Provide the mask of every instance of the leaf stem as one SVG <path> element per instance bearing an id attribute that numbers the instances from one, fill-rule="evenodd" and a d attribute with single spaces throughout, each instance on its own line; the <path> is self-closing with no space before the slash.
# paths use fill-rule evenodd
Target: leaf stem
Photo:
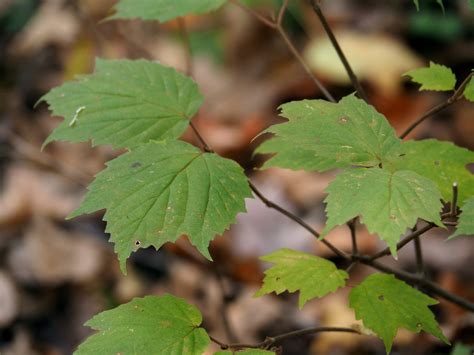
<path id="1" fill-rule="evenodd" d="M 403 239 L 397 244 L 397 251 L 404 247 L 404 246 L 420 236 L 430 230 L 437 226 L 436 225 L 432 223 L 430 223 L 419 229 L 411 233 Z M 378 252 L 370 257 L 370 260 L 373 261 L 380 258 L 391 254 L 390 248 L 388 247 Z"/>
<path id="2" fill-rule="evenodd" d="M 259 199 L 268 207 L 274 209 L 284 215 L 298 224 L 304 228 L 325 245 L 338 256 L 346 260 L 350 260 L 350 256 L 346 253 L 336 247 L 325 239 L 319 239 L 320 235 L 319 233 L 299 217 L 290 212 L 277 204 L 271 201 L 263 195 L 253 183 L 249 179 L 249 184 L 252 190 Z"/>
<path id="3" fill-rule="evenodd" d="M 452 186 L 452 190 L 453 194 L 452 195 L 452 199 L 450 209 L 450 213 L 451 217 L 455 217 L 458 213 L 457 200 L 458 202 L 458 186 L 457 182 L 454 182 Z"/>
<path id="4" fill-rule="evenodd" d="M 417 272 L 420 276 L 424 278 L 425 276 L 425 272 L 423 256 L 423 255 L 420 236 L 418 236 L 414 238 L 414 242 L 415 256 L 416 262 Z"/>
<path id="5" fill-rule="evenodd" d="M 464 90 L 470 81 L 474 76 L 474 73 L 471 72 L 464 80 L 456 90 L 453 95 L 444 102 L 437 105 L 425 113 L 406 129 L 400 136 L 401 140 L 408 136 L 414 129 L 428 118 L 435 114 L 436 114 L 457 101 L 463 97 Z"/>
<path id="6" fill-rule="evenodd" d="M 264 341 L 258 343 L 252 344 L 237 343 L 233 344 L 226 344 L 212 337 L 210 337 L 213 342 L 217 344 L 223 349 L 231 349 L 254 348 L 258 348 L 267 349 L 274 345 L 278 344 L 287 339 L 295 337 L 299 337 L 305 335 L 315 334 L 323 332 L 343 332 L 347 333 L 362 334 L 357 330 L 352 328 L 342 327 L 313 327 L 292 331 L 275 336 L 271 337 L 267 337 Z"/>
<path id="7" fill-rule="evenodd" d="M 278 13 L 276 20 L 269 19 L 263 16 L 251 8 L 243 4 L 237 0 L 228 0 L 231 2 L 253 16 L 262 23 L 272 29 L 278 32 L 278 33 L 283 40 L 290 51 L 297 60 L 314 83 L 326 98 L 328 100 L 332 102 L 336 102 L 336 100 L 319 79 L 316 78 L 301 54 L 296 48 L 283 27 L 283 19 L 286 12 L 289 0 L 285 0 Z"/>
<path id="8" fill-rule="evenodd" d="M 310 2 L 314 11 L 319 19 L 329 39 L 344 67 L 349 77 L 352 84 L 356 90 L 359 97 L 368 102 L 368 98 L 356 75 L 353 70 L 337 40 L 326 18 L 323 13 L 319 4 L 316 0 L 311 0 Z"/>

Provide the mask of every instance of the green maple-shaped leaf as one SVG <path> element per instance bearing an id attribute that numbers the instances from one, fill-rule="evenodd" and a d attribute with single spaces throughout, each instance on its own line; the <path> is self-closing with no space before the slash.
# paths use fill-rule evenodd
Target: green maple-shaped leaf
<path id="1" fill-rule="evenodd" d="M 287 290 L 290 292 L 300 291 L 299 306 L 301 309 L 307 301 L 314 298 L 323 296 L 345 285 L 348 274 L 344 271 L 337 269 L 334 263 L 322 258 L 313 255 L 298 251 L 289 249 L 282 249 L 260 258 L 264 261 L 276 264 L 276 265 L 265 271 L 265 276 L 262 288 L 254 295 L 257 297 L 273 292 L 279 294 Z"/>
<path id="2" fill-rule="evenodd" d="M 440 219 L 441 203 L 441 196 L 434 182 L 411 171 L 399 171 L 393 172 L 383 169 L 376 168 L 366 169 L 356 168 L 339 174 L 326 190 L 329 194 L 325 200 L 327 204 L 326 210 L 328 218 L 327 224 L 321 235 L 323 237 L 336 226 L 343 224 L 357 216 L 361 216 L 361 222 L 365 224 L 369 232 L 378 234 L 389 246 L 393 255 L 396 256 L 396 245 L 402 235 L 407 229 L 414 226 L 419 217 L 443 227 Z"/>
<path id="3" fill-rule="evenodd" d="M 303 100 L 282 105 L 282 116 L 288 118 L 289 122 L 270 127 L 266 132 L 274 133 L 275 137 L 265 142 L 257 149 L 257 153 L 277 153 L 263 167 L 276 167 L 288 168 L 297 170 L 302 169 L 312 171 L 325 171 L 331 169 L 352 166 L 376 166 L 399 156 L 400 141 L 386 119 L 371 106 L 352 95 L 343 98 L 339 103 L 332 103 L 322 100 Z"/>
<path id="4" fill-rule="evenodd" d="M 156 20 L 163 22 L 191 14 L 201 14 L 215 10 L 222 6 L 227 0 L 181 0 L 177 1 L 169 0 L 120 0 L 115 6 L 116 13 L 109 18 L 112 19 L 126 19 L 139 18 L 143 20 Z"/>
<path id="5" fill-rule="evenodd" d="M 66 118 L 46 140 L 45 145 L 54 140 L 77 142 L 92 140 L 93 145 L 104 144 L 111 144 L 115 147 L 129 147 L 153 140 L 178 138 L 185 131 L 189 120 L 198 110 L 203 100 L 194 81 L 173 69 L 154 62 L 142 60 L 107 60 L 97 59 L 95 74 L 79 76 L 76 81 L 66 83 L 52 90 L 41 99 L 48 103 L 54 115 Z"/>
<path id="6" fill-rule="evenodd" d="M 456 78 L 454 74 L 451 69 L 445 66 L 430 62 L 429 67 L 421 68 L 410 71 L 404 74 L 406 76 L 410 76 L 414 82 L 421 84 L 420 90 L 447 91 L 454 90 L 456 83 Z"/>
<path id="7" fill-rule="evenodd" d="M 466 87 L 463 94 L 466 99 L 472 102 L 474 102 L 474 77 L 472 77 Z M 472 0 L 473 1 L 474 3 L 474 0 Z"/>
<path id="8" fill-rule="evenodd" d="M 355 310 L 356 318 L 362 320 L 365 327 L 369 328 L 383 340 L 388 354 L 390 352 L 394 338 L 399 328 L 404 328 L 410 331 L 416 332 L 425 331 L 437 337 L 443 341 L 449 344 L 448 339 L 444 336 L 428 306 L 437 304 L 438 302 L 417 290 L 411 287 L 404 282 L 396 279 L 393 275 L 379 274 L 373 274 L 368 277 L 360 284 L 352 289 L 349 297 L 350 307 Z"/>
<path id="9" fill-rule="evenodd" d="M 462 204 L 461 211 L 462 211 L 458 221 L 458 224 L 455 233 L 448 239 L 451 239 L 461 235 L 474 235 L 474 197 L 470 197 L 472 198 L 466 200 L 463 206 Z"/>
<path id="10" fill-rule="evenodd" d="M 89 187 L 89 191 L 80 208 L 72 213 L 71 217 L 107 208 L 104 218 L 107 222 L 106 231 L 110 233 L 124 273 L 126 260 L 137 247 L 147 247 L 152 245 L 158 248 L 166 242 L 173 242 L 182 235 L 187 235 L 192 243 L 208 258 L 210 257 L 207 247 L 210 241 L 233 223 L 237 214 L 245 210 L 244 198 L 252 196 L 249 185 L 241 167 L 232 161 L 210 153 L 203 153 L 189 144 L 179 141 L 146 143 L 108 163 L 107 169 L 100 173 Z"/>
<path id="11" fill-rule="evenodd" d="M 111 310 L 100 313 L 87 322 L 86 325 L 100 332 L 91 336 L 76 350 L 75 355 L 117 354 L 128 355 L 158 354 L 163 355 L 193 355 L 202 354 L 206 348 L 210 344 L 210 340 L 205 329 L 199 327 L 202 321 L 202 316 L 198 309 L 182 300 L 171 295 L 164 295 L 160 297 L 154 296 L 148 296 L 144 298 L 136 298 L 130 302 Z"/>
<path id="12" fill-rule="evenodd" d="M 393 164 L 398 170 L 408 170 L 413 171 L 435 182 L 445 201 L 451 201 L 452 197 L 452 189 L 453 183 L 457 183 L 459 188 L 458 202 L 462 203 L 467 198 L 474 195 L 474 175 L 467 168 L 468 164 L 474 163 L 474 152 L 468 150 L 457 146 L 450 142 L 444 142 L 432 139 L 417 141 L 406 141 L 402 145 L 403 156 Z"/>
<path id="13" fill-rule="evenodd" d="M 229 350 L 219 351 L 213 354 L 216 355 L 276 355 L 276 353 L 272 351 L 263 350 L 259 349 L 245 349 L 236 351 Z"/>

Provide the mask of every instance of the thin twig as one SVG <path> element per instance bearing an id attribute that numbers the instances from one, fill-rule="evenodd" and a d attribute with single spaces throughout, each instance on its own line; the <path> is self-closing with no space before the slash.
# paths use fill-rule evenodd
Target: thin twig
<path id="1" fill-rule="evenodd" d="M 416 238 L 420 236 L 433 228 L 437 226 L 433 223 L 429 223 L 422 228 L 412 232 L 412 233 L 407 236 L 397 244 L 397 251 L 399 250 Z M 370 260 L 375 260 L 380 258 L 391 254 L 390 248 L 387 247 L 379 252 L 378 252 L 371 256 L 370 255 Z M 444 224 L 448 223 L 443 220 L 452 216 L 450 213 L 444 213 L 440 215 Z"/>
<path id="2" fill-rule="evenodd" d="M 230 321 L 228 317 L 229 295 L 226 290 L 224 282 L 224 276 L 222 272 L 217 263 L 213 263 L 216 277 L 221 293 L 222 298 L 222 302 L 220 312 L 221 318 L 227 338 L 230 342 L 234 342 L 238 341 L 237 337 L 231 325 Z"/>
<path id="3" fill-rule="evenodd" d="M 425 272 L 423 256 L 423 255 L 420 236 L 418 236 L 414 238 L 415 259 L 416 261 L 416 270 L 419 275 L 424 278 L 425 276 Z"/>
<path id="4" fill-rule="evenodd" d="M 437 226 L 433 223 L 429 223 L 422 228 L 415 231 L 414 231 L 403 239 L 397 244 L 397 251 L 399 250 L 412 241 L 423 234 L 435 227 Z M 388 247 L 378 252 L 368 258 L 373 261 L 380 258 L 391 254 L 390 248 Z"/>
<path id="5" fill-rule="evenodd" d="M 359 253 L 357 243 L 356 227 L 357 221 L 357 217 L 355 218 L 347 224 L 349 228 L 351 233 L 352 247 L 352 255 L 353 255 L 357 256 Z"/>
<path id="6" fill-rule="evenodd" d="M 229 0 L 229 1 L 243 10 L 256 18 L 261 22 L 267 26 L 271 28 L 276 29 L 276 23 L 270 19 L 269 19 L 264 16 L 263 16 L 253 9 L 241 3 L 240 1 L 236 0 Z"/>
<path id="7" fill-rule="evenodd" d="M 260 348 L 265 349 L 270 347 L 290 338 L 304 336 L 304 335 L 315 334 L 323 332 L 341 332 L 357 334 L 362 334 L 357 330 L 352 328 L 340 327 L 313 327 L 292 331 L 275 336 L 271 337 L 267 337 L 264 341 L 254 344 L 246 344 L 242 343 L 230 344 L 226 344 L 212 337 L 210 337 L 212 341 L 219 345 L 223 349 L 232 349 L 255 348 Z"/>
<path id="8" fill-rule="evenodd" d="M 401 139 L 405 138 L 408 134 L 412 132 L 414 129 L 428 118 L 444 109 L 457 101 L 462 98 L 463 93 L 465 88 L 473 77 L 474 77 L 474 73 L 470 73 L 464 80 L 456 90 L 452 96 L 444 102 L 434 107 L 425 113 L 419 118 L 403 132 L 400 136 Z"/>
<path id="9" fill-rule="evenodd" d="M 322 11 L 319 5 L 315 0 L 310 1 L 314 11 L 318 17 L 329 39 L 344 67 L 349 77 L 352 84 L 356 90 L 359 97 L 368 102 L 368 98 L 356 75 L 353 70 L 337 40 Z"/>
<path id="10" fill-rule="evenodd" d="M 188 30 L 185 21 L 186 20 L 182 17 L 178 17 L 178 24 L 182 40 L 183 40 L 185 48 L 186 64 L 186 73 L 189 77 L 193 75 L 193 66 L 192 55 L 191 44 Z"/>
<path id="11" fill-rule="evenodd" d="M 454 217 L 458 214 L 457 202 L 458 198 L 458 186 L 457 182 L 454 182 L 452 186 L 452 191 L 453 191 L 451 204 L 450 209 L 450 214 L 453 218 Z"/>
<path id="12" fill-rule="evenodd" d="M 369 257 L 360 256 L 356 259 L 362 263 L 385 273 L 392 274 L 398 278 L 402 280 L 422 286 L 426 290 L 457 305 L 462 308 L 474 312 L 474 303 L 455 295 L 441 288 L 434 283 L 423 278 L 419 275 L 399 270 L 397 270 L 382 264 L 380 262 L 373 260 Z"/>
<path id="13" fill-rule="evenodd" d="M 304 228 L 325 245 L 338 256 L 345 259 L 350 260 L 350 257 L 343 251 L 339 249 L 325 239 L 319 239 L 320 235 L 317 231 L 310 226 L 299 217 L 290 212 L 277 204 L 267 199 L 250 180 L 249 185 L 257 197 L 268 207 L 274 209 L 284 215 L 298 224 Z"/>
<path id="14" fill-rule="evenodd" d="M 234 4 L 253 16 L 262 23 L 272 29 L 276 30 L 279 34 L 287 46 L 290 51 L 298 61 L 308 75 L 315 84 L 321 91 L 328 101 L 336 102 L 335 98 L 334 98 L 320 80 L 316 78 L 301 54 L 296 48 L 284 29 L 282 24 L 283 20 L 288 4 L 288 0 L 285 0 L 281 8 L 280 9 L 276 20 L 272 20 L 265 17 L 261 15 L 257 12 L 251 8 L 241 3 L 237 0 L 229 0 Z"/>
<path id="15" fill-rule="evenodd" d="M 305 61 L 288 36 L 285 30 L 280 26 L 277 30 L 287 46 L 292 53 L 299 62 L 303 68 L 315 84 L 321 91 L 328 100 L 332 102 L 336 102 L 336 99 L 329 92 L 321 82 L 315 76 L 312 72 L 308 65 Z"/>

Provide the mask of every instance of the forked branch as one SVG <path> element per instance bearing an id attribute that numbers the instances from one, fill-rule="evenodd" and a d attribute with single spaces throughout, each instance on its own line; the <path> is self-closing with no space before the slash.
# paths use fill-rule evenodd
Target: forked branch
<path id="1" fill-rule="evenodd" d="M 297 49 L 286 32 L 283 26 L 283 20 L 288 6 L 289 0 L 285 0 L 277 15 L 276 19 L 270 19 L 260 14 L 256 11 L 237 0 L 231 0 L 229 1 L 253 16 L 262 23 L 272 29 L 278 32 L 280 36 L 283 40 L 290 51 L 298 61 L 308 75 L 323 94 L 328 101 L 335 102 L 337 101 L 317 77 L 313 73 L 309 66 L 304 59 L 301 53 Z"/>

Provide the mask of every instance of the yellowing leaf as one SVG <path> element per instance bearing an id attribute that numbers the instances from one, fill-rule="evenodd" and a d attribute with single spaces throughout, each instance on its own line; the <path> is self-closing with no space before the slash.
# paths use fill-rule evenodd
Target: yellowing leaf
<path id="1" fill-rule="evenodd" d="M 99 331 L 85 340 L 74 353 L 75 355 L 116 354 L 127 355 L 148 354 L 173 355 L 193 355 L 202 354 L 211 341 L 204 328 L 199 327 L 202 321 L 202 317 L 198 309 L 179 298 L 169 295 L 165 295 L 160 297 L 150 296 L 143 298 L 137 298 L 128 303 L 111 310 L 100 313 L 86 323 L 87 326 Z"/>
<path id="2" fill-rule="evenodd" d="M 338 175 L 326 190 L 328 197 L 324 200 L 327 204 L 326 212 L 328 217 L 327 224 L 322 233 L 322 238 L 336 226 L 344 224 L 357 216 L 361 216 L 361 222 L 365 224 L 369 232 L 378 234 L 389 246 L 393 255 L 397 252 L 396 245 L 402 235 L 407 229 L 414 226 L 419 217 L 443 227 L 440 219 L 441 203 L 441 196 L 435 184 L 431 181 L 411 171 L 401 171 L 391 172 L 380 168 L 364 169 L 359 168 L 346 171 Z"/>
<path id="3" fill-rule="evenodd" d="M 215 10 L 222 6 L 227 0 L 140 0 L 120 0 L 115 6 L 116 13 L 109 18 L 114 19 L 126 19 L 139 18 L 143 20 L 156 20 L 163 22 L 179 17 L 182 17 L 191 14 L 201 14 Z"/>
<path id="4" fill-rule="evenodd" d="M 289 122 L 270 127 L 266 132 L 274 133 L 275 137 L 265 142 L 257 149 L 257 153 L 275 153 L 277 154 L 265 163 L 264 168 L 277 166 L 296 170 L 321 171 L 354 165 L 371 167 L 398 158 L 401 141 L 397 138 L 393 129 L 383 115 L 379 114 L 372 106 L 351 95 L 343 98 L 339 103 L 332 103 L 322 100 L 306 100 L 293 102 L 282 105 L 282 116 L 288 118 Z"/>
<path id="5" fill-rule="evenodd" d="M 326 259 L 309 254 L 289 249 L 282 249 L 270 254 L 259 258 L 264 261 L 274 263 L 276 265 L 265 271 L 265 276 L 262 288 L 254 295 L 257 297 L 273 292 L 279 294 L 287 290 L 290 292 L 300 291 L 299 306 L 301 309 L 308 300 L 318 297 L 322 297 L 331 292 L 332 292 L 345 285 L 348 274 L 342 270 L 338 270 L 334 264 Z"/>
<path id="6" fill-rule="evenodd" d="M 437 304 L 438 302 L 417 290 L 411 287 L 404 282 L 396 279 L 393 275 L 377 274 L 373 274 L 368 277 L 360 284 L 352 289 L 349 297 L 350 307 L 354 309 L 356 314 L 356 318 L 362 320 L 364 325 L 376 333 L 384 342 L 387 354 L 390 352 L 394 338 L 399 328 L 404 328 L 413 332 L 419 332 L 422 330 L 431 334 L 443 341 L 449 344 L 448 339 L 444 336 L 428 306 Z"/>
<path id="7" fill-rule="evenodd" d="M 421 84 L 420 90 L 447 91 L 454 90 L 456 83 L 456 78 L 454 74 L 451 69 L 445 66 L 430 62 L 429 67 L 412 70 L 404 74 L 406 76 L 410 76 L 414 82 Z"/>
<path id="8" fill-rule="evenodd" d="M 146 143 L 108 163 L 107 169 L 97 175 L 80 207 L 70 217 L 107 208 L 104 218 L 107 223 L 106 231 L 110 233 L 123 270 L 128 256 L 139 247 L 145 248 L 152 245 L 158 248 L 166 242 L 173 242 L 183 234 L 188 236 L 192 244 L 196 246 L 202 254 L 209 258 L 208 244 L 215 236 L 224 232 L 234 221 L 237 214 L 245 210 L 244 198 L 252 196 L 249 185 L 241 167 L 233 161 L 208 153 L 203 153 L 189 144 L 179 141 Z"/>
<path id="9" fill-rule="evenodd" d="M 106 60 L 98 59 L 96 63 L 96 73 L 89 75 L 78 76 L 77 81 L 66 83 L 52 90 L 41 99 L 48 103 L 54 115 L 66 118 L 46 140 L 45 145 L 54 140 L 80 142 L 92 139 L 93 145 L 104 144 L 111 144 L 115 147 L 130 147 L 153 140 L 178 138 L 185 130 L 191 117 L 198 111 L 203 99 L 195 83 L 189 78 L 179 73 L 174 69 L 163 66 L 157 63 L 143 60 Z"/>

